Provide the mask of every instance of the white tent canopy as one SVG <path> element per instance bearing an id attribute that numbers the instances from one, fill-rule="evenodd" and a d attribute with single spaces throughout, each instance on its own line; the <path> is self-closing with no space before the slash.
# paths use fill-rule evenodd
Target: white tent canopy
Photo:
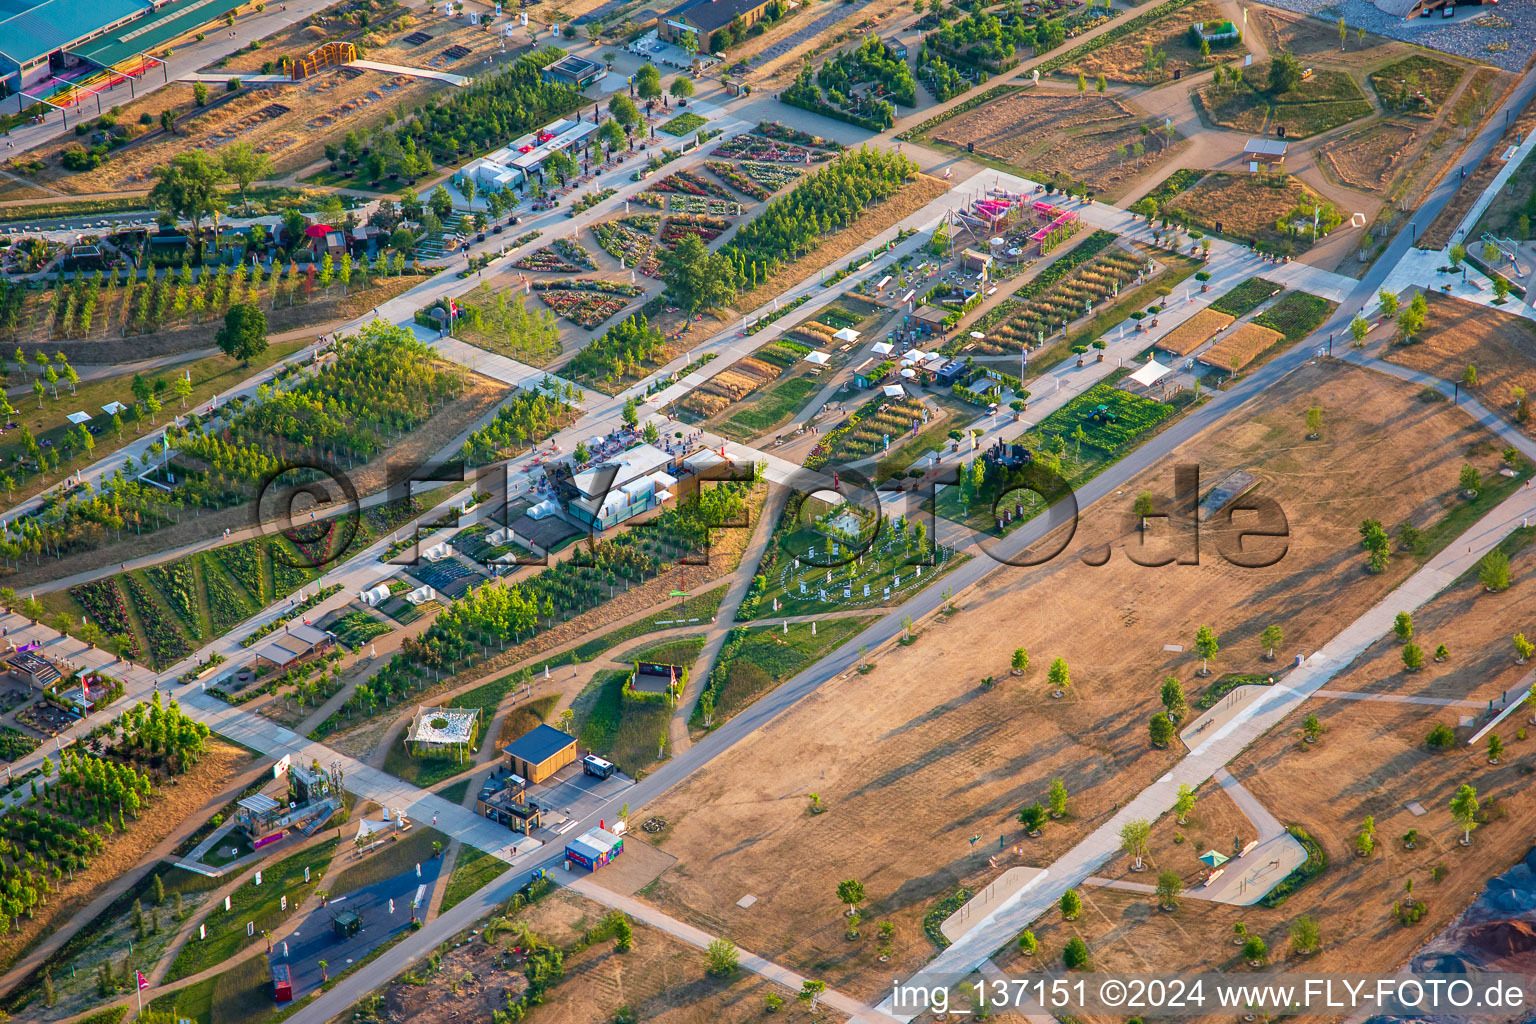
<path id="1" fill-rule="evenodd" d="M 1149 387 L 1174 371 L 1171 367 L 1161 364 L 1155 359 L 1149 359 L 1145 365 L 1130 375 L 1130 379 L 1144 387 Z"/>
<path id="2" fill-rule="evenodd" d="M 878 355 L 886 355 L 890 353 L 894 350 L 894 346 L 890 343 L 886 342 L 878 342 L 872 346 L 872 351 Z"/>
<path id="3" fill-rule="evenodd" d="M 816 365 L 826 365 L 831 358 L 825 353 L 814 351 L 804 356 L 804 361 L 812 363 Z"/>
<path id="4" fill-rule="evenodd" d="M 88 412 L 82 411 L 78 411 L 70 414 L 66 417 L 68 421 L 74 424 L 82 424 L 90 421 L 93 417 Z"/>
<path id="5" fill-rule="evenodd" d="M 838 340 L 850 342 L 858 340 L 859 332 L 846 327 L 835 332 L 834 338 Z"/>
<path id="6" fill-rule="evenodd" d="M 896 398 L 903 397 L 906 393 L 902 386 L 893 384 L 884 386 L 883 391 L 886 396 Z"/>
<path id="7" fill-rule="evenodd" d="M 121 402 L 113 401 L 101 407 L 103 411 L 110 415 L 119 413 L 127 408 Z"/>

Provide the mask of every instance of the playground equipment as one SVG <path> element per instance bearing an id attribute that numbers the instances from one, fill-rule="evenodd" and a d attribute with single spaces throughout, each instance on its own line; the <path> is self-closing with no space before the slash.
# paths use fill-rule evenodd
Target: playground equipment
<path id="1" fill-rule="evenodd" d="M 1513 264 L 1517 275 L 1523 276 L 1527 271 L 1521 265 L 1518 257 L 1519 253 L 1518 244 L 1515 240 L 1498 238 L 1490 232 L 1485 231 L 1481 236 L 1481 241 L 1487 244 L 1491 244 L 1499 250 L 1501 254 Z"/>
<path id="2" fill-rule="evenodd" d="M 299 81 L 333 67 L 345 66 L 358 58 L 353 42 L 330 41 L 323 44 L 300 58 L 283 57 L 283 68 L 293 81 Z"/>

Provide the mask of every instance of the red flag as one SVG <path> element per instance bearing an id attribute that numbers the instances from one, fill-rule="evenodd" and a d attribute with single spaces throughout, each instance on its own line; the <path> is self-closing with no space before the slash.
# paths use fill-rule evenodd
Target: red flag
<path id="1" fill-rule="evenodd" d="M 136 970 L 135 972 L 138 990 L 142 990 L 149 987 L 149 979 L 140 971 Z"/>

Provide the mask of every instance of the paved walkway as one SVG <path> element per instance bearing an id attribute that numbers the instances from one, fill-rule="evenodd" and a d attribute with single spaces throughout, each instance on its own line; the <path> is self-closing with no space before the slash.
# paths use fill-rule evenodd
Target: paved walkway
<path id="1" fill-rule="evenodd" d="M 350 66 L 387 73 L 442 81 L 458 87 L 465 87 L 471 82 L 470 77 L 439 70 L 392 64 L 363 59 L 357 59 L 350 62 Z"/>

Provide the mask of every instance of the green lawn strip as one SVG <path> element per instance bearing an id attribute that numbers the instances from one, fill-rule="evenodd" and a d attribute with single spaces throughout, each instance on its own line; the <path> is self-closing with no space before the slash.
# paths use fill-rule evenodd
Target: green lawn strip
<path id="1" fill-rule="evenodd" d="M 773 384 L 749 400 L 745 407 L 734 413 L 720 425 L 721 431 L 738 440 L 749 440 L 786 422 L 799 412 L 821 387 L 819 379 L 808 375 L 787 377 Z"/>
<path id="2" fill-rule="evenodd" d="M 1114 384 L 1128 374 L 1128 368 L 1119 368 L 1027 431 L 1045 443 L 1047 435 L 1063 437 L 1068 442 L 1061 468 L 1068 484 L 1077 487 L 1093 478 L 1171 423 L 1195 399 L 1187 392 L 1164 404 L 1119 390 Z M 974 501 L 967 510 L 959 486 L 948 486 L 938 494 L 937 513 L 944 518 L 996 535 L 991 500 Z M 1047 506 L 1038 500 L 1004 529 L 1006 534 L 1043 511 Z M 1108 405 L 1116 415 L 1115 423 L 1101 424 L 1091 420 L 1098 405 Z M 1071 435 L 1080 424 L 1089 438 L 1079 447 Z M 925 510 L 932 510 L 933 500 L 924 503 Z"/>
<path id="3" fill-rule="evenodd" d="M 572 703 L 575 730 L 580 744 L 617 765 L 626 774 L 637 779 L 663 757 L 672 710 L 665 701 L 639 701 L 625 696 L 623 689 L 629 671 L 616 669 L 598 671 Z"/>
<path id="4" fill-rule="evenodd" d="M 678 604 L 670 606 L 650 616 L 606 633 L 575 648 L 570 652 L 575 662 L 590 661 L 609 650 L 633 638 L 657 631 L 691 624 L 681 620 L 695 618 L 705 623 L 716 614 L 729 586 L 721 585 L 701 594 L 697 594 Z"/>
<path id="5" fill-rule="evenodd" d="M 1141 198 L 1153 199 L 1161 207 L 1194 185 L 1209 172 L 1204 170 L 1187 168 L 1182 168 L 1174 171 L 1157 186 Z"/>
<path id="6" fill-rule="evenodd" d="M 791 623 L 786 632 L 782 625 L 733 628 L 710 674 L 707 688 L 714 696 L 714 710 L 710 723 L 705 725 L 700 707 L 696 706 L 690 725 L 696 728 L 715 728 L 748 707 L 759 697 L 816 662 L 860 632 L 879 616 L 851 616 L 817 621 L 814 636 L 811 623 Z"/>
<path id="7" fill-rule="evenodd" d="M 1514 468 L 1516 475 L 1510 478 L 1494 474 L 1485 477 L 1476 497 L 1469 500 L 1461 497 L 1459 489 L 1452 497 L 1453 504 L 1439 520 L 1421 529 L 1420 541 L 1415 553 L 1422 561 L 1430 558 L 1452 540 L 1468 530 L 1471 526 L 1522 486 L 1524 481 L 1531 476 L 1532 464 L 1521 458 Z"/>
<path id="8" fill-rule="evenodd" d="M 683 667 L 691 667 L 701 653 L 706 641 L 704 635 L 692 635 L 663 640 L 626 651 L 615 659 L 627 662 L 642 662 Z"/>
<path id="9" fill-rule="evenodd" d="M 298 905 L 318 886 L 336 851 L 337 841 L 333 839 L 292 855 L 274 865 L 263 867 L 263 884 L 258 887 L 248 880 L 232 894 L 231 911 L 225 912 L 220 904 L 214 907 L 204 922 L 208 926 L 206 941 L 188 940 L 179 951 L 166 976 L 167 982 L 189 976 L 227 959 L 248 945 L 261 941 L 261 932 L 273 928 L 297 910 Z M 255 924 L 255 935 L 248 939 L 245 934 L 247 921 Z M 311 880 L 306 883 L 303 876 L 305 867 L 311 868 Z M 288 910 L 281 910 L 281 897 L 287 895 Z"/>
<path id="10" fill-rule="evenodd" d="M 204 979 L 186 987 L 154 998 L 146 1006 L 147 1013 L 171 1015 L 176 1019 L 186 1019 L 198 1024 L 212 1024 L 212 1010 L 215 987 L 220 975 Z"/>
<path id="11" fill-rule="evenodd" d="M 350 865 L 327 880 L 327 890 L 333 898 L 349 894 L 364 887 L 414 870 L 415 865 L 431 860 L 435 854 L 433 843 L 439 843 L 445 849 L 450 838 L 433 828 L 416 825 L 404 838 L 389 841 L 359 862 Z"/>
<path id="12" fill-rule="evenodd" d="M 511 867 L 507 863 L 480 849 L 461 843 L 442 897 L 438 912 L 444 913 L 498 877 Z"/>
<path id="13" fill-rule="evenodd" d="M 456 805 L 462 805 L 472 779 L 467 777 L 448 785 L 436 791 L 438 796 Z"/>
<path id="14" fill-rule="evenodd" d="M 1247 314 L 1283 290 L 1283 286 L 1275 284 L 1260 277 L 1251 277 L 1233 287 L 1210 304 L 1210 309 L 1238 318 Z"/>

